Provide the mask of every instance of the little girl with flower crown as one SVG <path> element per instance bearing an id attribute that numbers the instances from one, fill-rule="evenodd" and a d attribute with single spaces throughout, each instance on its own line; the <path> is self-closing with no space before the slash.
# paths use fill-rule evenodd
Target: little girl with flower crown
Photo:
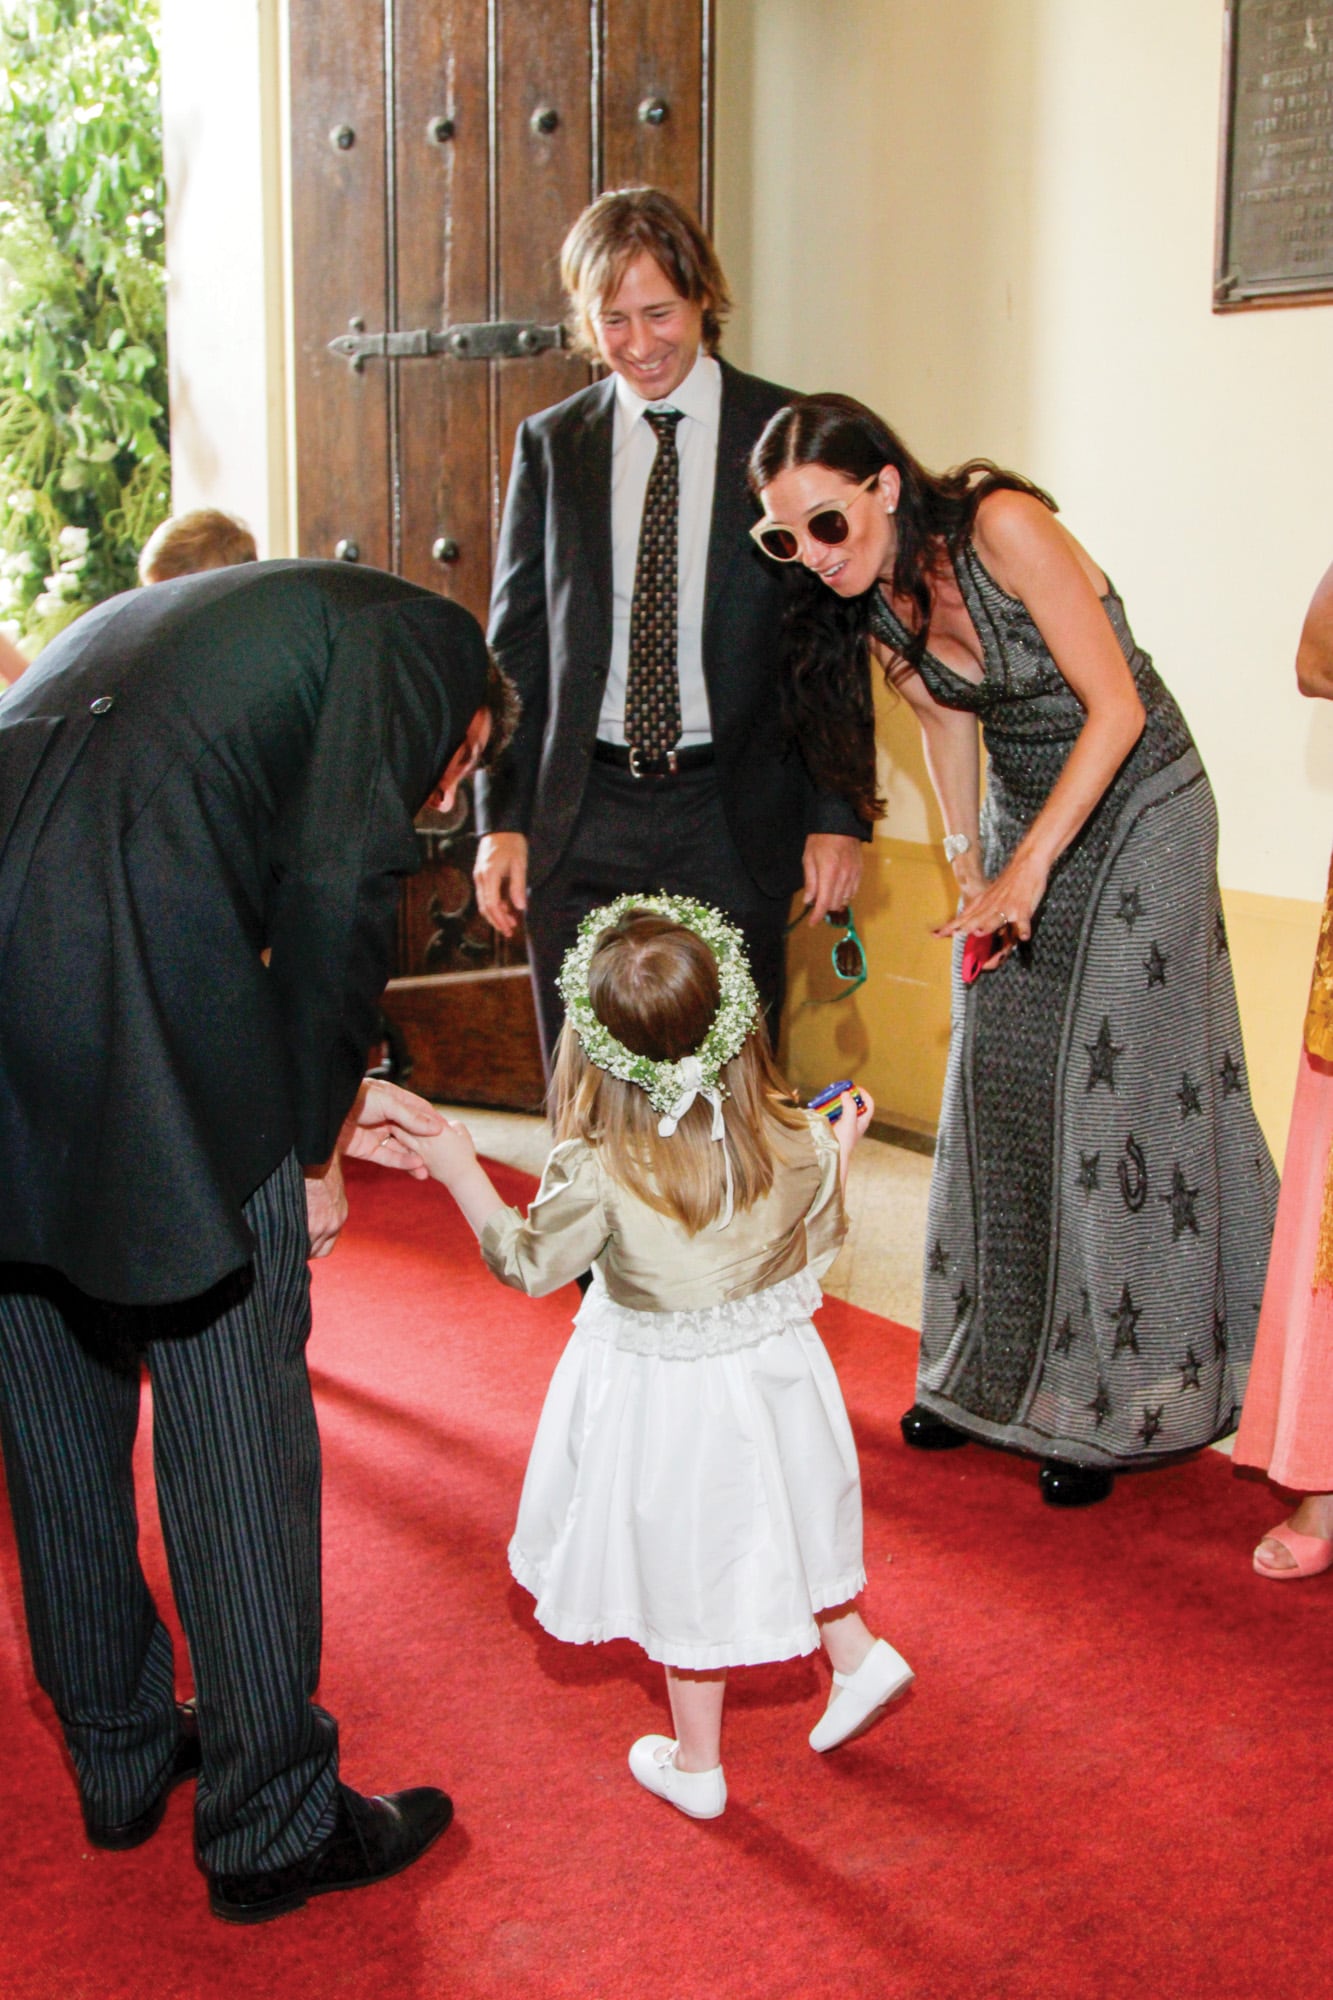
<path id="1" fill-rule="evenodd" d="M 629 1637 L 664 1665 L 675 1736 L 642 1736 L 628 1753 L 638 1783 L 694 1818 L 716 1818 L 727 1802 L 719 1744 L 727 1669 L 827 1650 L 834 1673 L 830 1700 L 808 1741 L 824 1752 L 862 1731 L 914 1677 L 899 1653 L 868 1630 L 853 1602 L 865 1583 L 858 1460 L 835 1372 L 810 1318 L 846 1229 L 841 1196 L 851 1151 L 874 1109 L 845 1095 L 838 1124 L 795 1107 L 773 1066 L 740 933 L 708 906 L 667 895 L 624 897 L 586 918 L 560 975 L 567 1012 L 552 1083 L 556 1145 L 526 1218 L 502 1203 L 459 1123 L 432 1139 L 402 1132 L 478 1233 L 485 1262 L 502 1281 L 536 1297 L 594 1271 L 539 1420 L 508 1558 L 546 1630 L 575 1644 Z"/>

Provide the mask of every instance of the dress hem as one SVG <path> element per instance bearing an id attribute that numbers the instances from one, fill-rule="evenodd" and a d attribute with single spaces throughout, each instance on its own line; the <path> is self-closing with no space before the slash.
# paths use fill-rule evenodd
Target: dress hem
<path id="1" fill-rule="evenodd" d="M 944 1397 L 917 1384 L 915 1402 L 980 1444 L 1038 1460 L 1050 1460 L 1111 1471 L 1145 1470 L 1177 1463 L 1235 1433 L 1237 1420 L 1231 1416 L 1208 1435 L 1188 1443 L 1168 1445 L 1158 1452 L 1118 1454 L 1089 1445 L 1086 1441 L 1041 1435 L 1021 1425 L 997 1425 L 966 1410 Z"/>
<path id="2" fill-rule="evenodd" d="M 691 1671 L 716 1671 L 726 1668 L 770 1664 L 814 1653 L 821 1643 L 814 1616 L 856 1597 L 867 1585 L 864 1568 L 811 1596 L 811 1618 L 798 1632 L 782 1635 L 764 1634 L 707 1644 L 676 1642 L 653 1631 L 637 1613 L 610 1610 L 594 1621 L 575 1619 L 542 1602 L 539 1566 L 530 1562 L 511 1544 L 508 1553 L 509 1568 L 516 1581 L 534 1598 L 534 1616 L 544 1630 L 565 1643 L 597 1645 L 624 1638 L 638 1645 L 654 1662 Z"/>

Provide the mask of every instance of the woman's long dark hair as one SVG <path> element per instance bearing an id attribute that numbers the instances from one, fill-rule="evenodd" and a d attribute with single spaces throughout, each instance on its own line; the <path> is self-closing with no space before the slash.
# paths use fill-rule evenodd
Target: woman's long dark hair
<path id="1" fill-rule="evenodd" d="M 749 482 L 756 496 L 784 469 L 818 463 L 859 484 L 890 464 L 899 471 L 901 483 L 896 512 L 897 548 L 892 579 L 893 594 L 917 605 L 918 623 L 901 656 L 909 667 L 917 667 L 929 643 L 932 602 L 930 577 L 943 549 L 954 556 L 969 536 L 980 501 L 997 489 L 1029 493 L 1055 512 L 1055 501 L 1034 483 L 985 459 L 973 459 L 941 475 L 926 470 L 884 421 L 856 399 L 828 392 L 796 399 L 771 418 L 749 457 Z M 815 783 L 841 795 L 869 822 L 881 816 L 885 806 L 876 793 L 869 631 L 872 589 L 857 599 L 843 599 L 800 564 L 789 566 L 789 593 L 784 635 L 783 696 L 786 725 L 799 742 Z"/>

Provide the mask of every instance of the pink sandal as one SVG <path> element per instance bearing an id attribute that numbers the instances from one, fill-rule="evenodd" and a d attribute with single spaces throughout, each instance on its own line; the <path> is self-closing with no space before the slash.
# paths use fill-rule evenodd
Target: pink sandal
<path id="1" fill-rule="evenodd" d="M 1262 1560 L 1259 1547 L 1255 1549 L 1252 1566 L 1258 1574 L 1273 1580 L 1295 1580 L 1316 1575 L 1333 1567 L 1333 1538 L 1314 1537 L 1294 1530 L 1287 1521 L 1268 1533 L 1263 1539 L 1276 1541 L 1290 1553 L 1295 1567 L 1275 1567 Z"/>

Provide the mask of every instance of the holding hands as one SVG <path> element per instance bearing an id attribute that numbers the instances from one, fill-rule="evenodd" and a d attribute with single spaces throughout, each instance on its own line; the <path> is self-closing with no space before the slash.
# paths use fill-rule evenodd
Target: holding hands
<path id="1" fill-rule="evenodd" d="M 456 1201 L 465 1218 L 479 1236 L 489 1216 L 505 1204 L 478 1159 L 471 1133 L 463 1123 L 434 1114 L 438 1128 L 426 1134 L 403 1123 L 397 1126 L 394 1135 L 400 1145 L 415 1156 L 422 1171 L 444 1186 Z"/>
<path id="2" fill-rule="evenodd" d="M 426 1179 L 429 1170 L 407 1141 L 408 1137 L 424 1137 L 439 1130 L 445 1121 L 425 1100 L 387 1081 L 365 1079 L 342 1126 L 335 1152 L 325 1164 L 304 1169 L 311 1259 L 330 1255 L 349 1212 L 340 1162 L 343 1152 Z"/>

